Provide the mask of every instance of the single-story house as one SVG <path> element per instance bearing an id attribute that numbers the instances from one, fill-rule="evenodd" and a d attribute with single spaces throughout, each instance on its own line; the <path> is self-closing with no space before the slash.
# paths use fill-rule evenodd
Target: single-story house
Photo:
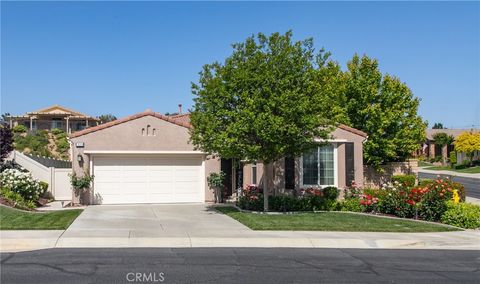
<path id="1" fill-rule="evenodd" d="M 23 125 L 31 131 L 34 130 L 49 130 L 57 128 L 69 133 L 85 129 L 89 127 L 98 125 L 100 121 L 99 119 L 59 105 L 55 105 L 35 111 L 25 113 L 24 115 L 11 116 L 7 117 L 11 128 L 18 125 Z"/>
<path id="2" fill-rule="evenodd" d="M 454 140 L 461 134 L 467 132 L 477 133 L 480 132 L 480 129 L 475 129 L 426 129 L 426 140 L 423 144 L 421 148 L 416 154 L 417 156 L 421 155 L 428 158 L 433 159 L 440 157 L 444 160 L 448 161 L 451 151 L 455 151 L 454 144 L 448 145 L 436 145 L 434 138 L 436 134 L 443 133 L 447 134 L 448 136 L 452 136 Z M 465 160 L 467 159 L 465 153 L 457 153 L 457 164 L 461 164 Z M 479 159 L 480 154 L 477 150 L 474 154 L 474 160 Z"/>
<path id="3" fill-rule="evenodd" d="M 167 116 L 147 110 L 143 112 L 70 134 L 73 171 L 79 175 L 87 172 L 94 176 L 93 185 L 90 192 L 83 198 L 82 203 L 99 204 L 151 203 L 203 202 L 214 200 L 213 192 L 207 186 L 207 176 L 212 172 L 224 171 L 227 176 L 225 192 L 229 196 L 235 196 L 237 188 L 256 183 L 261 187 L 268 182 L 272 191 L 280 192 L 286 189 L 298 190 L 307 187 L 323 187 L 331 185 L 342 188 L 354 181 L 361 185 L 363 181 L 363 169 L 362 144 L 368 136 L 363 132 L 341 124 L 332 134 L 333 138 L 328 146 L 318 147 L 307 152 L 301 157 L 285 158 L 266 166 L 261 163 L 240 163 L 241 167 L 235 167 L 232 160 L 213 157 L 196 150 L 190 142 L 190 130 L 189 114 Z M 263 174 L 267 169 L 272 171 L 272 180 L 264 181 Z"/>

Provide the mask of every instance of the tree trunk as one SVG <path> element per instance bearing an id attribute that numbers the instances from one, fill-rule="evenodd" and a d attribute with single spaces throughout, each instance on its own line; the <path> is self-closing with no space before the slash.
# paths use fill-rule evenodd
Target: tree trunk
<path id="1" fill-rule="evenodd" d="M 269 192 L 268 188 L 269 174 L 269 166 L 268 164 L 264 162 L 264 182 L 263 187 L 264 187 L 263 191 L 264 195 L 264 212 L 268 212 L 268 200 Z"/>

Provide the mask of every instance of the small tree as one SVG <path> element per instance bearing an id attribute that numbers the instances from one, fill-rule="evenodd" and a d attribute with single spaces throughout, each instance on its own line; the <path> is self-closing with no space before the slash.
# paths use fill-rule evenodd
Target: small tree
<path id="1" fill-rule="evenodd" d="M 480 151 L 480 132 L 476 133 L 468 132 L 464 132 L 459 135 L 456 139 L 454 143 L 456 152 L 462 152 L 466 154 L 470 161 L 470 166 L 473 162 L 473 155 L 475 151 Z"/>
<path id="2" fill-rule="evenodd" d="M 213 172 L 207 177 L 207 182 L 210 188 L 214 190 L 214 193 L 215 203 L 223 201 L 222 190 L 224 188 L 225 174 L 224 172 L 217 173 Z"/>
<path id="3" fill-rule="evenodd" d="M 72 194 L 72 204 L 74 203 L 74 199 L 75 195 L 81 197 L 82 194 L 85 193 L 85 190 L 90 188 L 92 183 L 94 179 L 94 176 L 89 174 L 88 172 L 84 172 L 83 176 L 79 176 L 74 172 L 68 176 L 70 176 L 70 182 L 72 186 L 73 189 Z"/>
<path id="4" fill-rule="evenodd" d="M 439 146 L 441 149 L 442 147 L 451 145 L 454 141 L 455 140 L 453 136 L 443 132 L 438 132 L 440 133 L 435 133 L 432 137 L 435 145 Z M 447 157 L 443 157 L 443 153 L 442 156 L 442 160 L 445 165 Z"/>
<path id="5" fill-rule="evenodd" d="M 101 124 L 102 124 L 118 119 L 112 114 L 105 114 L 98 116 L 98 120 L 99 119 Z"/>
<path id="6" fill-rule="evenodd" d="M 196 96 L 191 114 L 191 138 L 196 148 L 208 153 L 218 155 L 224 158 L 233 158 L 249 161 L 261 161 L 267 166 L 264 172 L 264 210 L 268 211 L 268 182 L 271 168 L 270 163 L 288 154 L 297 156 L 314 145 L 314 138 L 328 139 L 334 125 L 334 121 L 340 114 L 335 99 L 340 98 L 341 88 L 336 87 L 340 80 L 341 72 L 338 65 L 327 61 L 329 54 L 321 50 L 315 54 L 312 39 L 292 42 L 292 31 L 283 35 L 276 33 L 267 36 L 260 33 L 255 37 L 249 37 L 245 42 L 233 44 L 233 53 L 222 63 L 207 64 L 203 67 L 198 84 L 192 84 L 192 92 Z"/>
<path id="7" fill-rule="evenodd" d="M 14 149 L 13 144 L 13 135 L 12 131 L 9 126 L 5 125 L 0 125 L 0 163 L 3 163 L 4 161 L 13 150 Z"/>

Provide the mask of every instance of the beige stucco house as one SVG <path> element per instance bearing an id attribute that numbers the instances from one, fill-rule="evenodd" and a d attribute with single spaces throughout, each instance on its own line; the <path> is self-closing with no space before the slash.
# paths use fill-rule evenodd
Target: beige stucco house
<path id="1" fill-rule="evenodd" d="M 100 120 L 98 119 L 68 108 L 57 105 L 56 105 L 34 111 L 25 113 L 24 115 L 11 116 L 7 118 L 11 127 L 19 125 L 23 125 L 30 130 L 50 130 L 54 128 L 57 128 L 69 133 L 85 129 L 91 126 L 95 126 L 99 124 Z"/>
<path id="2" fill-rule="evenodd" d="M 212 172 L 224 171 L 227 175 L 226 190 L 227 195 L 235 196 L 237 187 L 243 187 L 247 184 L 257 184 L 261 187 L 268 181 L 272 192 L 281 192 L 285 190 L 298 190 L 305 187 L 324 187 L 329 185 L 344 187 L 354 181 L 362 185 L 363 179 L 363 167 L 362 144 L 367 134 L 341 124 L 333 133 L 329 145 L 315 148 L 300 157 L 282 159 L 266 167 L 261 163 L 242 163 L 236 170 L 232 160 L 216 158 L 195 150 L 190 142 L 189 127 L 189 114 L 166 116 L 148 110 L 138 114 L 80 131 L 70 135 L 73 165 L 73 170 L 81 176 L 86 171 L 95 176 L 91 191 L 81 202 L 95 204 L 153 203 L 202 202 L 214 200 L 213 192 L 207 186 L 207 176 Z M 272 170 L 272 180 L 265 181 L 262 174 L 267 170 Z"/>

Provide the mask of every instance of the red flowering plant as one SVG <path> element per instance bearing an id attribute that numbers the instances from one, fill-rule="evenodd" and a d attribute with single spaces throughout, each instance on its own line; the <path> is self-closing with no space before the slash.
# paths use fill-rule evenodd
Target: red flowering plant
<path id="1" fill-rule="evenodd" d="M 344 194 L 344 198 L 346 199 L 359 198 L 363 193 L 363 191 L 361 187 L 354 182 L 356 181 L 352 181 L 352 183 L 350 187 L 345 188 Z"/>
<path id="2" fill-rule="evenodd" d="M 263 195 L 262 191 L 257 185 L 253 184 L 248 184 L 242 191 L 241 195 L 238 200 L 237 204 L 240 208 L 248 210 L 254 210 L 259 211 L 263 210 Z"/>
<path id="3" fill-rule="evenodd" d="M 362 208 L 364 212 L 376 212 L 377 210 L 377 205 L 379 201 L 379 199 L 369 194 L 360 194 L 359 197 L 359 201 Z"/>
<path id="4" fill-rule="evenodd" d="M 418 207 L 418 214 L 421 219 L 432 221 L 438 221 L 447 209 L 447 201 L 452 199 L 453 194 L 453 190 L 457 188 L 458 185 L 447 178 L 438 178 L 432 182 L 425 184 L 422 188 L 423 190 L 421 203 Z M 420 189 L 415 187 L 412 191 L 415 189 Z"/>

